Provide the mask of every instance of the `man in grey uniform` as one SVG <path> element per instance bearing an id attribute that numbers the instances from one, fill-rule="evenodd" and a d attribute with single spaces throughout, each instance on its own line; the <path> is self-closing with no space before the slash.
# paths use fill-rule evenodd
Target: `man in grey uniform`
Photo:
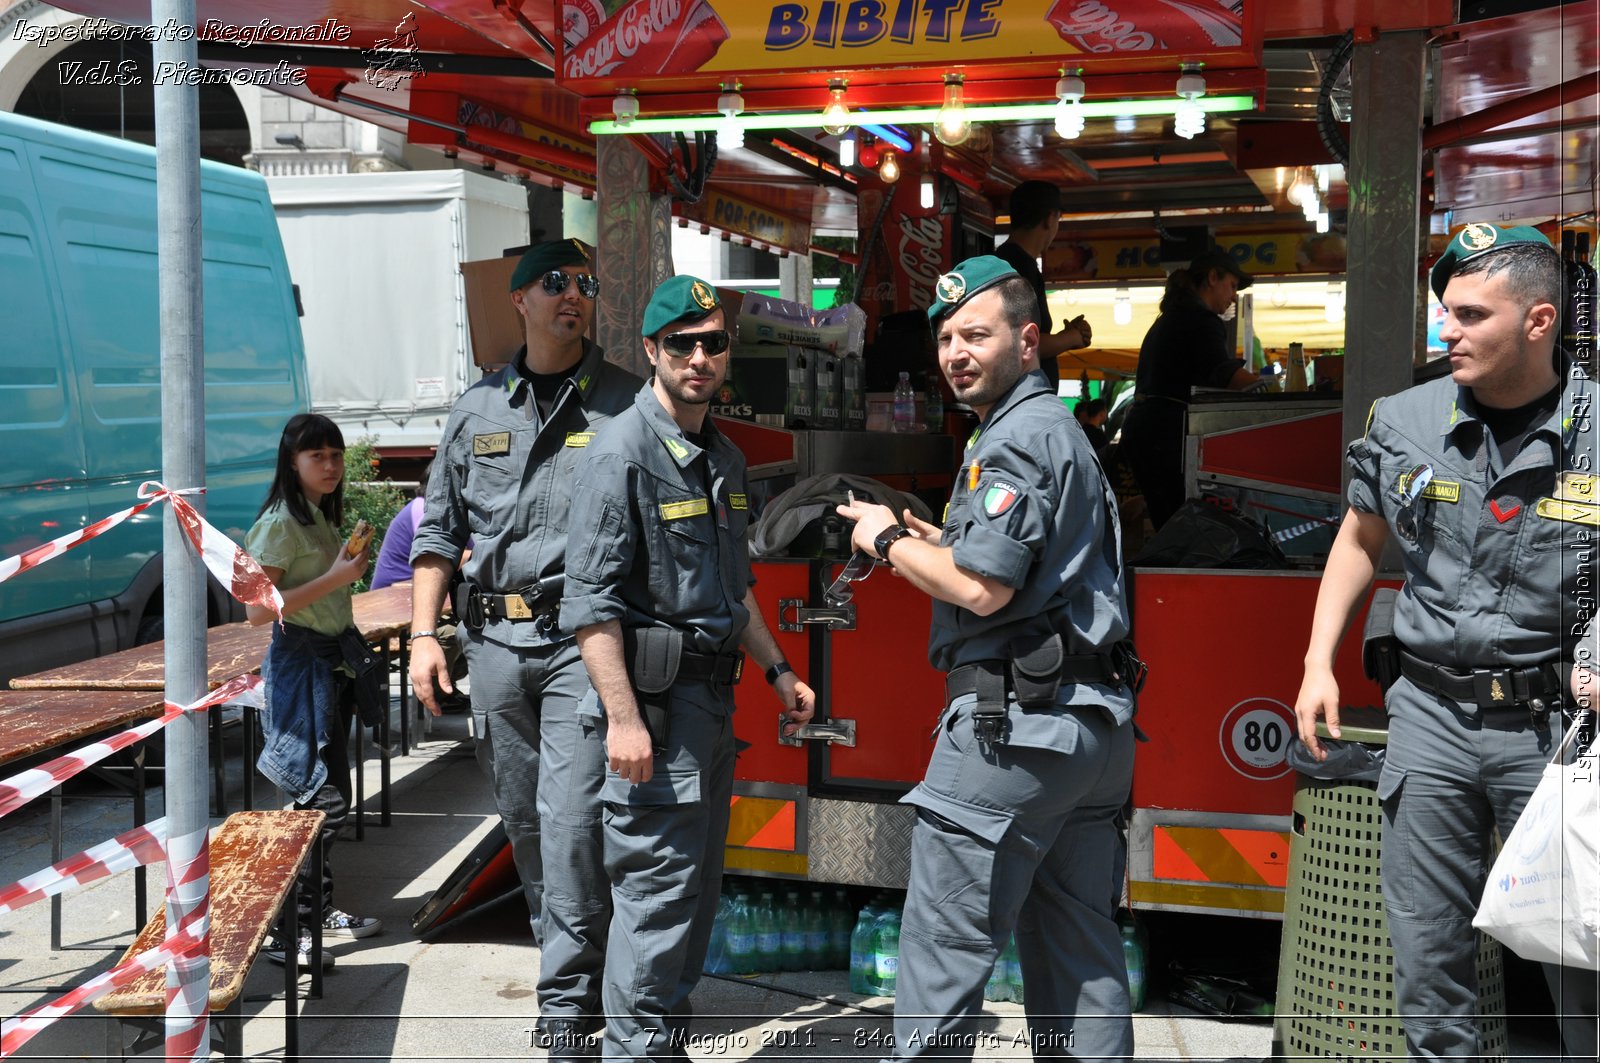
<path id="1" fill-rule="evenodd" d="M 854 525 L 852 543 L 884 560 L 934 600 L 929 656 L 947 674 L 947 699 L 926 777 L 904 800 L 917 807 L 909 889 L 901 931 L 894 1057 L 972 1058 L 984 985 L 1000 950 L 1015 931 L 1025 984 L 1033 1055 L 1110 1059 L 1131 1056 L 1133 1044 L 1128 985 L 1115 913 L 1123 883 L 1125 853 L 1121 817 L 1130 789 L 1134 750 L 1133 695 L 1141 668 L 1130 646 L 1115 498 L 1077 422 L 1037 372 L 1039 333 L 1030 286 L 1002 259 L 986 256 L 965 261 L 939 279 L 929 317 L 936 331 L 940 365 L 958 399 L 980 415 L 941 529 L 906 514 L 903 526 L 886 507 L 859 503 L 838 508 Z"/>
<path id="2" fill-rule="evenodd" d="M 1402 675 L 1387 692 L 1388 751 L 1378 786 L 1383 826 L 1382 888 L 1395 956 L 1396 1001 L 1411 1057 L 1478 1056 L 1476 935 L 1470 925 L 1485 885 L 1493 829 L 1508 836 L 1562 732 L 1562 707 L 1586 598 L 1592 616 L 1597 514 L 1593 383 L 1554 353 L 1562 285 L 1561 261 L 1545 237 L 1533 228 L 1469 224 L 1453 239 L 1431 273 L 1432 286 L 1448 313 L 1440 335 L 1449 348 L 1451 374 L 1375 402 L 1364 437 L 1349 446 L 1349 507 L 1328 560 L 1316 607 L 1296 711 L 1301 739 L 1320 758 L 1325 756 L 1314 730 L 1319 716 L 1337 738 L 1340 700 L 1331 666 L 1341 637 L 1370 585 L 1393 528 L 1407 577 L 1393 617 Z M 1546 965 L 1567 1052 L 1575 1058 L 1595 1058 L 1595 973 Z"/>
<path id="3" fill-rule="evenodd" d="M 414 577 L 411 678 L 421 700 L 437 714 L 435 683 L 446 694 L 453 688 L 434 632 L 451 580 L 470 537 L 474 547 L 454 599 L 471 671 L 474 732 L 490 757 L 495 796 L 541 946 L 538 1030 L 553 1059 L 581 1057 L 599 1023 L 599 983 L 610 911 L 603 873 L 598 789 L 604 766 L 604 746 L 577 721 L 577 704 L 590 688 L 577 647 L 557 626 L 574 470 L 596 429 L 629 406 L 640 378 L 604 360 L 602 350 L 585 340 L 599 290 L 585 248 L 575 240 L 538 243 L 522 256 L 511 279 L 511 302 L 524 320 L 526 345 L 509 366 L 482 379 L 458 400 L 447 423 L 411 550 Z"/>
<path id="4" fill-rule="evenodd" d="M 681 275 L 662 284 L 645 307 L 643 343 L 655 377 L 589 447 L 576 476 L 561 624 L 577 638 L 596 693 L 584 706 L 606 747 L 610 767 L 600 791 L 605 808 L 605 862 L 612 882 L 614 911 L 605 970 L 605 1058 L 684 1058 L 690 993 L 699 980 L 718 901 L 734 771 L 733 692 L 747 650 L 775 688 L 791 730 L 812 716 L 814 695 L 788 666 L 756 607 L 746 537 L 749 514 L 744 458 L 707 417 L 710 402 L 726 376 L 730 339 L 715 290 L 703 281 Z"/>

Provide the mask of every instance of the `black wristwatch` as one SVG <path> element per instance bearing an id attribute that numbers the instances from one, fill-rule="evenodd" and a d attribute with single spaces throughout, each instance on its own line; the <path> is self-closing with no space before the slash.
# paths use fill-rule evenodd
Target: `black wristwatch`
<path id="1" fill-rule="evenodd" d="M 874 553 L 882 560 L 889 563 L 888 552 L 890 547 L 902 538 L 909 536 L 911 532 L 905 525 L 895 524 L 885 529 L 876 536 L 873 545 Z"/>
<path id="2" fill-rule="evenodd" d="M 769 685 L 775 685 L 781 676 L 785 674 L 792 673 L 793 669 L 787 661 L 780 661 L 765 670 L 765 677 Z"/>

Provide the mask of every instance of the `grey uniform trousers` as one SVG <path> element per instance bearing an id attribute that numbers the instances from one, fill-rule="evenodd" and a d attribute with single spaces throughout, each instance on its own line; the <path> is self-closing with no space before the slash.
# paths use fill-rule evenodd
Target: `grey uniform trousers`
<path id="1" fill-rule="evenodd" d="M 689 996 L 701 977 L 720 893 L 735 763 L 731 689 L 699 680 L 680 680 L 671 691 L 670 730 L 666 752 L 656 756 L 650 781 L 634 786 L 608 770 L 602 787 L 605 863 L 612 884 L 613 906 L 603 992 L 606 1016 L 604 1059 L 687 1059 L 683 1041 L 691 1014 Z M 604 716 L 590 721 L 604 740 Z"/>
<path id="2" fill-rule="evenodd" d="M 919 807 L 912 843 L 910 881 L 901 930 L 895 1016 L 895 1058 L 972 1059 L 984 986 L 1000 951 L 1014 931 L 1024 979 L 1030 1044 L 1035 1058 L 1072 1056 L 1105 1059 L 1132 1056 L 1133 1036 L 1125 963 L 1115 917 L 1127 856 L 1120 818 L 1131 787 L 1134 744 L 1132 724 L 1118 724 L 1099 706 L 1062 707 L 1048 712 L 1023 712 L 1011 705 L 1008 741 L 990 746 L 976 741 L 971 720 L 972 695 L 956 699 L 945 711 L 925 779 L 905 800 Z"/>
<path id="3" fill-rule="evenodd" d="M 1383 848 L 1381 875 L 1384 901 L 1395 958 L 1396 1006 L 1406 1032 L 1408 1054 L 1415 1058 L 1479 1056 L 1476 967 L 1477 933 L 1471 926 L 1492 861 L 1491 830 L 1509 835 L 1563 732 L 1560 713 L 1552 714 L 1547 726 L 1535 727 L 1526 710 L 1480 711 L 1423 691 L 1403 677 L 1388 691 L 1389 745 L 1377 794 L 1382 802 Z M 1565 1051 L 1571 1058 L 1596 1058 L 1596 973 L 1552 964 L 1543 967 L 1559 1015 Z"/>
<path id="4" fill-rule="evenodd" d="M 574 640 L 536 647 L 506 647 L 475 636 L 468 641 L 474 715 L 483 714 L 478 732 L 490 748 L 495 799 L 533 917 L 534 934 L 541 950 L 538 996 L 541 1020 L 579 1020 L 587 1029 L 598 1024 L 601 976 L 611 911 L 604 870 L 599 791 L 606 760 L 604 745 L 595 731 L 580 724 L 577 707 L 592 688 Z"/>

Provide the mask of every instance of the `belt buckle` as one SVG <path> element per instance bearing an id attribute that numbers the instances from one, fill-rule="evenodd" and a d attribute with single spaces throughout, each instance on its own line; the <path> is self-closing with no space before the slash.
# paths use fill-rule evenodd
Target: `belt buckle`
<path id="1" fill-rule="evenodd" d="M 1480 708 L 1501 708 L 1513 706 L 1516 700 L 1509 669 L 1503 668 L 1473 670 L 1472 677 L 1475 700 Z"/>
<path id="2" fill-rule="evenodd" d="M 528 620 L 533 618 L 534 614 L 525 598 L 519 593 L 514 593 L 501 596 L 507 620 Z"/>

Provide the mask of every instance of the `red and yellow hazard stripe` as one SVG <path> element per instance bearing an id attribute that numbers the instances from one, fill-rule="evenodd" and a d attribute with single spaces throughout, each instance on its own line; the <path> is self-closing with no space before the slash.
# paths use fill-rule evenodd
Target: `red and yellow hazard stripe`
<path id="1" fill-rule="evenodd" d="M 1287 880 L 1290 839 L 1289 832 L 1245 829 L 1158 825 L 1151 827 L 1152 881 L 1130 881 L 1129 896 L 1134 903 L 1201 908 L 1222 908 L 1265 913 L 1283 911 L 1283 889 Z"/>
<path id="2" fill-rule="evenodd" d="M 725 863 L 728 871 L 759 872 L 805 876 L 808 870 L 808 859 L 798 834 L 797 802 L 793 799 L 733 795 L 731 800 L 730 817 L 725 853 Z"/>

